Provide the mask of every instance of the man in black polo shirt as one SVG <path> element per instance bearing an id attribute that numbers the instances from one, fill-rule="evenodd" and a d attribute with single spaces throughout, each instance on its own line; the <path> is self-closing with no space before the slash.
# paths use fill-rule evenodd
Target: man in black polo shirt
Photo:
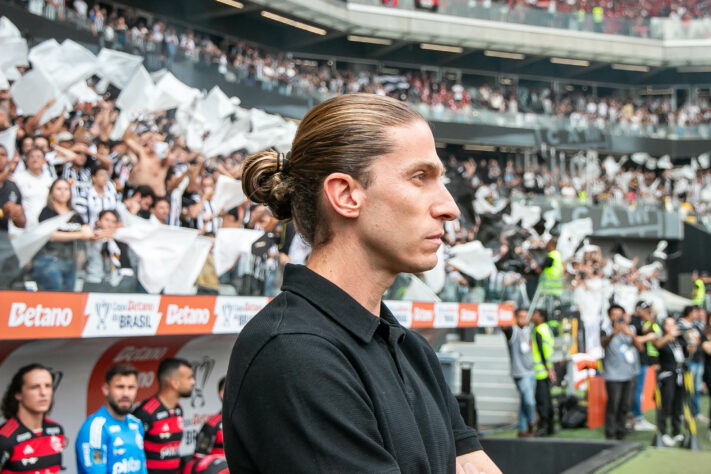
<path id="1" fill-rule="evenodd" d="M 346 94 L 319 104 L 304 117 L 288 155 L 265 152 L 247 158 L 243 170 L 243 188 L 252 201 L 266 204 L 279 219 L 294 217 L 296 227 L 313 249 L 307 266 L 287 265 L 282 292 L 246 326 L 236 343 L 229 363 L 223 407 L 224 446 L 231 473 L 408 473 L 501 472 L 481 449 L 476 431 L 465 425 L 456 400 L 448 388 L 434 352 L 423 337 L 402 327 L 381 300 L 399 272 L 419 273 L 435 266 L 445 222 L 456 218 L 459 210 L 440 179 L 443 167 L 436 153 L 432 133 L 423 118 L 398 100 L 367 94 Z"/>

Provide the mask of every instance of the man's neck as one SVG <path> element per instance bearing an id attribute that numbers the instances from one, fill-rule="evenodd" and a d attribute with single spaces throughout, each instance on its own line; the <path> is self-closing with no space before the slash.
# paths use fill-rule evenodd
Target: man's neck
<path id="1" fill-rule="evenodd" d="M 31 412 L 27 410 L 20 406 L 18 410 L 17 417 L 24 426 L 33 431 L 41 430 L 44 418 L 44 413 L 37 413 Z"/>
<path id="2" fill-rule="evenodd" d="M 367 310 L 376 316 L 380 317 L 380 306 L 383 294 L 395 279 L 396 275 L 372 265 L 363 249 L 357 246 L 351 246 L 347 248 L 338 248 L 328 245 L 322 248 L 314 250 L 309 260 L 307 267 L 343 290 Z"/>
<path id="3" fill-rule="evenodd" d="M 28 169 L 29 174 L 30 174 L 35 177 L 40 177 L 42 173 L 42 169 L 40 169 L 36 171 L 30 170 Z"/>
<path id="4" fill-rule="evenodd" d="M 163 389 L 158 392 L 157 396 L 159 400 L 166 408 L 171 409 L 176 408 L 179 402 L 179 396 L 176 392 L 171 389 Z"/>

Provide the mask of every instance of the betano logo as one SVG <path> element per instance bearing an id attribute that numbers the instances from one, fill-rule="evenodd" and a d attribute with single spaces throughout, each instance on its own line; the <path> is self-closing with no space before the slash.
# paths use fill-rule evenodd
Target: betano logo
<path id="1" fill-rule="evenodd" d="M 73 316 L 72 310 L 69 308 L 46 307 L 39 304 L 33 307 L 29 307 L 25 304 L 21 302 L 14 302 L 11 306 L 8 324 L 10 328 L 22 326 L 28 327 L 67 327 L 71 324 Z"/>
<path id="2" fill-rule="evenodd" d="M 187 305 L 182 307 L 175 304 L 170 304 L 167 306 L 166 317 L 166 324 L 171 325 L 175 324 L 180 325 L 205 325 L 209 323 L 210 317 L 210 310 L 203 308 L 193 308 Z"/>
<path id="3" fill-rule="evenodd" d="M 432 321 L 434 317 L 434 309 L 427 309 L 414 306 L 413 311 L 413 317 L 414 321 Z"/>

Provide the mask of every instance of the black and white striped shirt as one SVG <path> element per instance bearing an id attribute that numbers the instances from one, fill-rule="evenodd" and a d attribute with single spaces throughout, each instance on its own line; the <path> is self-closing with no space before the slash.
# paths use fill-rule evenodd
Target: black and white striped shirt
<path id="1" fill-rule="evenodd" d="M 91 186 L 86 197 L 76 196 L 73 197 L 73 208 L 81 215 L 85 222 L 93 228 L 101 212 L 105 210 L 115 210 L 120 202 L 120 198 L 112 181 L 108 181 L 104 189 L 103 196 L 99 196 L 95 188 Z"/>

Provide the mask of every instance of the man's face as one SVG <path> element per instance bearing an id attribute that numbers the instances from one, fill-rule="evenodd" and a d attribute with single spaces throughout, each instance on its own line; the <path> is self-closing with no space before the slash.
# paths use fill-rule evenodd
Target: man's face
<path id="1" fill-rule="evenodd" d="M 26 155 L 33 146 L 33 138 L 28 136 L 24 138 L 23 139 L 21 143 L 21 154 Z"/>
<path id="2" fill-rule="evenodd" d="M 87 160 L 87 155 L 82 152 L 77 152 L 73 162 L 77 167 L 82 167 L 86 164 Z"/>
<path id="3" fill-rule="evenodd" d="M 161 200 L 156 203 L 153 209 L 153 213 L 160 222 L 164 222 L 168 217 L 170 213 L 170 207 L 168 201 Z"/>
<path id="4" fill-rule="evenodd" d="M 193 374 L 192 368 L 181 364 L 177 372 L 176 378 L 178 386 L 177 387 L 178 394 L 182 397 L 187 397 L 191 396 L 193 388 L 195 384 L 195 380 Z"/>
<path id="5" fill-rule="evenodd" d="M 369 170 L 370 180 L 368 188 L 363 190 L 365 199 L 356 222 L 358 239 L 372 258 L 372 265 L 393 274 L 404 272 L 417 273 L 433 268 L 437 262 L 437 250 L 441 244 L 444 222 L 457 218 L 459 214 L 457 206 L 441 180 L 443 167 L 436 153 L 433 136 L 427 124 L 421 120 L 404 127 L 392 127 L 387 131 L 393 143 L 393 152 L 375 159 Z"/>
<path id="6" fill-rule="evenodd" d="M 53 382 L 51 373 L 44 369 L 35 369 L 25 374 L 23 378 L 23 383 L 21 392 L 16 394 L 15 397 L 18 401 L 20 406 L 28 412 L 32 414 L 43 414 L 48 412 L 51 407 L 53 391 Z"/>
<path id="7" fill-rule="evenodd" d="M 623 310 L 618 308 L 614 308 L 609 314 L 609 317 L 613 323 L 616 323 L 621 320 L 624 321 L 625 319 L 625 314 Z"/>
<path id="8" fill-rule="evenodd" d="M 137 379 L 135 375 L 131 374 L 129 375 L 117 375 L 112 378 L 109 383 L 105 383 L 102 387 L 102 391 L 106 397 L 107 403 L 118 415 L 125 415 L 129 413 L 136 397 L 138 388 L 137 383 Z"/>
<path id="9" fill-rule="evenodd" d="M 149 195 L 145 195 L 147 196 L 142 196 L 140 199 L 140 209 L 143 211 L 149 211 L 153 204 L 153 198 Z"/>
<path id="10" fill-rule="evenodd" d="M 36 137 L 34 140 L 34 146 L 40 149 L 45 153 L 47 153 L 50 151 L 49 146 L 48 140 L 44 137 Z"/>
<path id="11" fill-rule="evenodd" d="M 95 172 L 95 174 L 92 178 L 94 185 L 101 189 L 105 187 L 109 179 L 109 174 L 107 170 L 103 169 L 100 169 Z"/>
<path id="12" fill-rule="evenodd" d="M 526 310 L 520 310 L 516 312 L 516 324 L 520 327 L 522 328 L 528 325 L 528 311 Z"/>
<path id="13" fill-rule="evenodd" d="M 42 170 L 42 168 L 45 162 L 44 154 L 39 150 L 36 149 L 31 151 L 27 157 L 26 166 L 29 171 L 35 174 L 39 174 Z"/>
<path id="14" fill-rule="evenodd" d="M 117 220 L 115 215 L 110 212 L 106 212 L 97 222 L 97 226 L 102 229 L 109 230 L 114 230 L 117 226 Z"/>

